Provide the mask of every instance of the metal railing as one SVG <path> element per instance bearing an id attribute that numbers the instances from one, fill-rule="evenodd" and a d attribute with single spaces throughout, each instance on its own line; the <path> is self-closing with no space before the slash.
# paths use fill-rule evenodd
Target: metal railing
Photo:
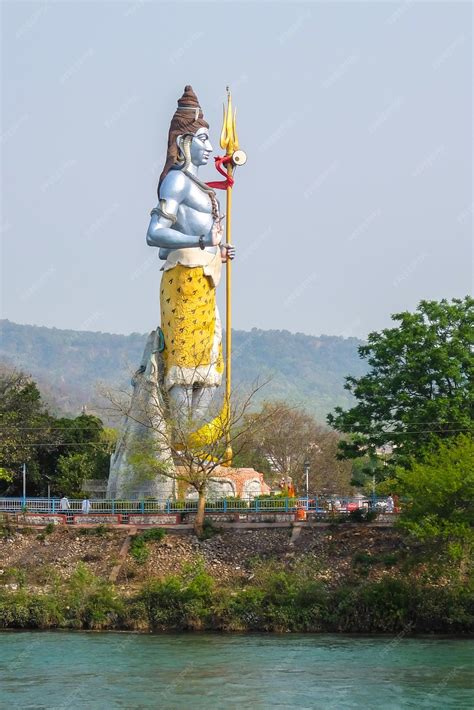
<path id="1" fill-rule="evenodd" d="M 206 501 L 206 513 L 290 512 L 298 508 L 321 514 L 348 514 L 357 509 L 393 512 L 391 504 L 387 504 L 387 498 L 374 496 L 363 498 L 317 496 L 294 498 L 274 497 L 247 499 L 228 498 Z M 197 510 L 197 500 L 178 501 L 168 500 L 163 501 L 147 499 L 141 500 L 112 500 L 90 499 L 90 514 L 122 514 L 135 513 L 139 514 L 192 512 Z M 0 512 L 18 513 L 24 511 L 32 513 L 61 513 L 78 514 L 82 512 L 83 499 L 69 499 L 69 508 L 62 510 L 59 498 L 21 498 L 5 497 L 0 499 Z"/>

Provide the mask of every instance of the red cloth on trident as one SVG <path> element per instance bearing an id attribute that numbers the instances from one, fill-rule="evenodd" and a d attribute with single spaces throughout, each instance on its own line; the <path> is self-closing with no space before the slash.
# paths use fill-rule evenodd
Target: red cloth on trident
<path id="1" fill-rule="evenodd" d="M 234 184 L 234 180 L 232 176 L 228 175 L 222 168 L 222 165 L 226 165 L 228 163 L 232 161 L 232 156 L 226 155 L 221 157 L 217 156 L 214 158 L 215 162 L 215 166 L 218 172 L 223 175 L 226 179 L 222 181 L 214 181 L 205 183 L 210 187 L 216 189 L 223 189 L 232 188 Z"/>

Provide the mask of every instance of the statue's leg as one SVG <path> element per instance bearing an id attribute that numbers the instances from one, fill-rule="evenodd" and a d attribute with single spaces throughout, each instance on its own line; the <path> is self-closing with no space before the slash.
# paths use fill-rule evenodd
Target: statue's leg
<path id="1" fill-rule="evenodd" d="M 203 387 L 195 387 L 192 393 L 192 411 L 194 420 L 200 422 L 204 421 L 208 419 L 209 410 L 214 400 L 218 390 L 218 386 L 207 386 Z"/>
<path id="2" fill-rule="evenodd" d="M 177 385 L 173 385 L 168 393 L 172 418 L 178 421 L 183 422 L 187 421 L 192 416 L 193 394 L 193 386 Z"/>
<path id="3" fill-rule="evenodd" d="M 209 410 L 214 400 L 218 390 L 218 386 L 207 386 L 201 387 L 178 385 L 174 385 L 169 391 L 169 395 L 170 407 L 173 418 L 183 421 L 190 418 L 195 422 L 201 423 L 208 418 Z"/>

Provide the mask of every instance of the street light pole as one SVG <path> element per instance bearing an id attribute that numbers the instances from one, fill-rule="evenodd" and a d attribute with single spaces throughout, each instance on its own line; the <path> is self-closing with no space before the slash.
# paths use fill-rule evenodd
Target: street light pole
<path id="1" fill-rule="evenodd" d="M 45 475 L 44 478 L 46 479 L 47 483 L 47 491 L 48 507 L 48 511 L 50 511 L 51 505 L 51 480 L 50 476 Z"/>
<path id="2" fill-rule="evenodd" d="M 23 463 L 23 507 L 27 506 L 26 505 L 26 463 Z"/>
<path id="3" fill-rule="evenodd" d="M 305 475 L 306 489 L 307 507 L 309 503 L 309 473 L 310 465 L 309 461 L 305 461 L 304 465 Z"/>

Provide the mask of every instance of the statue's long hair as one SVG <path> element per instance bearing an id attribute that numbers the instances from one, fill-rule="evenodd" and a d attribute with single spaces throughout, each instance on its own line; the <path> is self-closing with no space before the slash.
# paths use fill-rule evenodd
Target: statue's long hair
<path id="1" fill-rule="evenodd" d="M 160 186 L 171 168 L 176 165 L 187 168 L 190 161 L 190 144 L 193 136 L 200 127 L 209 128 L 209 124 L 204 120 L 202 111 L 197 98 L 191 86 L 187 85 L 182 96 L 178 101 L 178 107 L 171 121 L 168 138 L 168 144 L 166 161 L 158 183 L 158 199 L 160 196 Z M 183 137 L 178 147 L 177 139 L 181 134 Z"/>

